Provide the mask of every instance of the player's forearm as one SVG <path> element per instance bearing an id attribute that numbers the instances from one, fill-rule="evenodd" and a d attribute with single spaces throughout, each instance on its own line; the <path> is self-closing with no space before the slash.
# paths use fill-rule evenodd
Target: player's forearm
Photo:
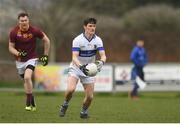
<path id="1" fill-rule="evenodd" d="M 72 61 L 76 66 L 80 67 L 82 65 L 79 60 L 78 58 L 79 54 L 79 51 L 73 51 L 72 54 Z"/>
<path id="2" fill-rule="evenodd" d="M 44 41 L 44 55 L 48 55 L 49 54 L 50 44 L 50 40 L 47 38 L 45 38 Z"/>
<path id="3" fill-rule="evenodd" d="M 77 57 L 73 57 L 73 59 L 72 60 L 75 65 L 79 67 L 81 66 L 81 64 Z"/>
<path id="4" fill-rule="evenodd" d="M 44 48 L 44 55 L 48 55 L 49 53 L 50 46 L 50 42 L 46 42 Z"/>
<path id="5" fill-rule="evenodd" d="M 105 63 L 107 58 L 106 59 L 106 55 L 101 56 L 101 59 L 99 59 Z"/>
<path id="6" fill-rule="evenodd" d="M 10 46 L 9 47 L 9 52 L 14 55 L 17 56 L 19 55 L 19 53 L 14 47 Z"/>
<path id="7" fill-rule="evenodd" d="M 100 58 L 100 60 L 104 62 L 105 63 L 107 58 L 106 57 L 105 51 L 101 51 L 99 52 Z"/>

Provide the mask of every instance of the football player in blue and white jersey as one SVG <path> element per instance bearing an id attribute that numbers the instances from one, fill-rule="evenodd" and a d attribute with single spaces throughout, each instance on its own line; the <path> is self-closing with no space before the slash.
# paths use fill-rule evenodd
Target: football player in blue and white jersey
<path id="1" fill-rule="evenodd" d="M 79 35 L 75 38 L 74 38 L 72 46 L 72 61 L 70 65 L 69 70 L 67 82 L 67 89 L 65 93 L 65 99 L 63 104 L 60 109 L 59 115 L 62 117 L 65 116 L 66 111 L 68 107 L 69 103 L 76 88 L 76 86 L 79 80 L 82 84 L 84 88 L 85 94 L 85 96 L 80 114 L 81 119 L 82 118 L 87 118 L 88 116 L 88 109 L 92 101 L 93 97 L 95 79 L 92 77 L 88 76 L 86 66 L 88 63 L 92 63 L 95 62 L 99 71 L 101 71 L 102 66 L 103 66 L 106 61 L 106 57 L 105 52 L 101 38 L 99 37 L 95 34 L 96 26 L 96 22 L 97 22 L 95 18 L 88 18 L 84 20 L 84 32 Z M 98 52 L 100 56 L 100 60 L 96 60 L 96 53 Z"/>

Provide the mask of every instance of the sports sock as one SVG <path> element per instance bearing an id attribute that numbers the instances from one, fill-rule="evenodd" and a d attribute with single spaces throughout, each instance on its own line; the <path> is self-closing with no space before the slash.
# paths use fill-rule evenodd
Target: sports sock
<path id="1" fill-rule="evenodd" d="M 87 107 L 83 105 L 81 111 L 83 112 L 87 112 Z"/>
<path id="2" fill-rule="evenodd" d="M 26 94 L 26 98 L 27 96 L 26 101 L 26 106 L 30 106 L 31 105 L 32 95 L 33 94 Z"/>
<path id="3" fill-rule="evenodd" d="M 69 101 L 64 101 L 63 105 L 66 106 L 70 105 L 69 104 Z"/>
<path id="4" fill-rule="evenodd" d="M 32 94 L 31 104 L 34 108 L 36 106 L 35 101 L 35 99 L 33 95 Z"/>

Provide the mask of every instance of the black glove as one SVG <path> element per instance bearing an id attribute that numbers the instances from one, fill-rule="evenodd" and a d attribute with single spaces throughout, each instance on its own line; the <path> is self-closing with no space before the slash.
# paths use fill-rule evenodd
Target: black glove
<path id="1" fill-rule="evenodd" d="M 46 55 L 42 55 L 44 56 L 40 57 L 40 61 L 43 66 L 49 65 L 48 64 L 48 56 Z"/>
<path id="2" fill-rule="evenodd" d="M 104 64 L 105 63 L 101 60 L 96 60 L 95 63 L 97 66 L 98 71 L 100 72 L 102 67 Z"/>
<path id="3" fill-rule="evenodd" d="M 86 68 L 87 64 L 83 65 L 82 65 L 79 67 L 82 72 L 87 76 L 88 76 L 88 71 L 90 71 Z"/>
<path id="4" fill-rule="evenodd" d="M 23 49 L 23 51 L 19 51 L 18 56 L 21 57 L 25 57 L 27 55 L 27 51 L 26 53 Z"/>

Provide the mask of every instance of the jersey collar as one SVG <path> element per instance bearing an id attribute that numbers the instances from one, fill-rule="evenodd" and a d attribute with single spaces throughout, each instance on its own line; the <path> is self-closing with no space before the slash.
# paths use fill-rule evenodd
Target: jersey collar
<path id="1" fill-rule="evenodd" d="M 90 39 L 87 38 L 85 34 L 85 32 L 83 32 L 83 36 L 90 42 L 92 42 L 90 41 L 96 37 L 96 34 L 93 34 L 92 38 Z"/>

